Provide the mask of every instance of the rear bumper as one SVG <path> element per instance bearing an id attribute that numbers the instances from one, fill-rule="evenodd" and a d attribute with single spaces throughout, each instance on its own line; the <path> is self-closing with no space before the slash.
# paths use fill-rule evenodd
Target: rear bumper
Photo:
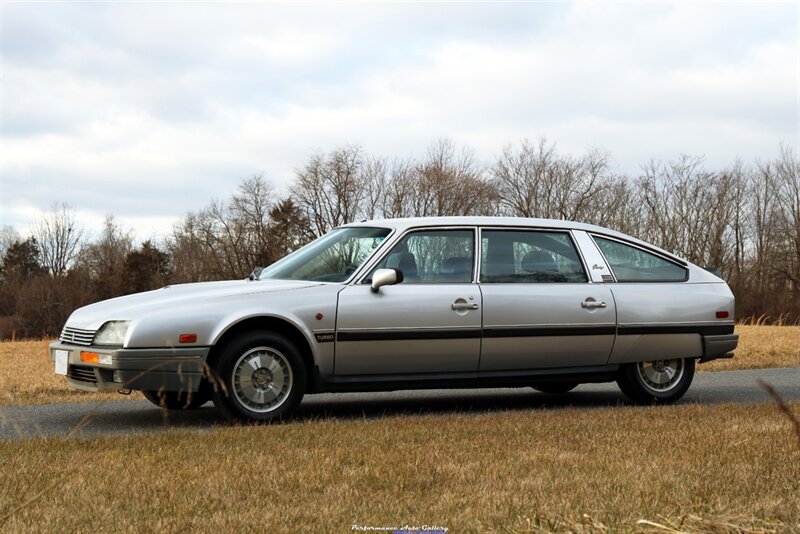
<path id="1" fill-rule="evenodd" d="M 211 347 L 194 347 L 139 349 L 120 349 L 70 345 L 59 342 L 55 342 L 49 345 L 51 360 L 55 360 L 55 350 L 68 351 L 67 381 L 70 386 L 87 391 L 125 388 L 129 389 L 196 392 L 202 379 L 206 360 Z M 81 361 L 81 352 L 91 352 L 103 355 L 111 355 L 111 364 L 94 364 Z"/>
<path id="2" fill-rule="evenodd" d="M 739 336 L 736 334 L 729 334 L 727 335 L 711 335 L 703 336 L 703 355 L 700 360 L 700 364 L 717 359 L 733 357 L 733 350 L 737 348 Z"/>

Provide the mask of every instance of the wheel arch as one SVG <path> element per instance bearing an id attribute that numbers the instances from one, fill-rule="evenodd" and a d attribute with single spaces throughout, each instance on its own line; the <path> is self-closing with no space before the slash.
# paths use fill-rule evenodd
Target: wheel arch
<path id="1" fill-rule="evenodd" d="M 296 346 L 300 353 L 306 366 L 306 391 L 310 390 L 315 382 L 315 358 L 312 346 L 307 337 L 299 327 L 286 319 L 273 316 L 251 316 L 231 324 L 218 335 L 213 345 L 209 358 L 211 361 L 216 355 L 217 349 L 223 346 L 228 341 L 245 332 L 260 331 L 270 331 L 281 335 L 285 337 Z"/>

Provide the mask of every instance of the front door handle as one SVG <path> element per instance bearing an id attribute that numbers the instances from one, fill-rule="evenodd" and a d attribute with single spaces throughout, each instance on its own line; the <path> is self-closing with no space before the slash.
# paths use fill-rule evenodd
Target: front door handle
<path id="1" fill-rule="evenodd" d="M 607 306 L 606 301 L 597 301 L 590 297 L 581 302 L 581 307 L 585 309 L 589 309 L 606 308 Z"/>
<path id="2" fill-rule="evenodd" d="M 451 304 L 451 309 L 456 311 L 475 310 L 479 309 L 479 305 L 476 303 L 460 302 L 458 301 Z"/>

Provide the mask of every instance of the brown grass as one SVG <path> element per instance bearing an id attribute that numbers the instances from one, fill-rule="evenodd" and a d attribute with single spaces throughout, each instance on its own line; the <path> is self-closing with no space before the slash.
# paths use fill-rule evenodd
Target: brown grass
<path id="1" fill-rule="evenodd" d="M 800 532 L 800 453 L 789 421 L 772 405 L 720 405 L 641 408 L 565 409 L 353 419 L 334 418 L 261 427 L 220 427 L 205 433 L 176 432 L 156 435 L 86 439 L 35 439 L 18 442 L 0 442 L 0 524 L 2 531 L 352 532 L 352 524 L 377 527 L 439 525 L 456 532 L 646 532 Z M 796 414 L 800 405 L 789 405 Z"/>
<path id="2" fill-rule="evenodd" d="M 56 376 L 47 349 L 49 341 L 21 341 L 17 342 L 0 342 L 0 405 L 38 404 L 60 402 L 78 402 L 98 399 L 98 395 L 120 400 L 129 398 L 142 399 L 141 395 L 122 396 L 113 391 L 98 394 L 81 392 L 68 387 L 64 378 Z M 736 330 L 740 337 L 740 344 L 733 359 L 716 361 L 697 366 L 699 371 L 713 371 L 781 367 L 800 367 L 800 326 L 737 326 Z"/>

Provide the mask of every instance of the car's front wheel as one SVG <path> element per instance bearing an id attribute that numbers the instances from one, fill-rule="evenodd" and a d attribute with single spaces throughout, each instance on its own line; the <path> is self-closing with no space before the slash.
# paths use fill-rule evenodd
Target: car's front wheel
<path id="1" fill-rule="evenodd" d="M 306 371 L 303 359 L 296 347 L 284 337 L 274 333 L 249 332 L 239 336 L 222 346 L 214 359 L 214 368 L 219 380 L 212 394 L 213 401 L 226 417 L 233 420 L 265 422 L 283 418 L 293 411 L 302 399 L 306 384 Z"/>
<path id="2" fill-rule="evenodd" d="M 623 365 L 617 380 L 618 385 L 624 394 L 632 400 L 640 404 L 669 403 L 677 401 L 686 393 L 693 379 L 695 368 L 695 360 L 691 358 L 677 358 L 656 360 L 632 363 Z"/>

